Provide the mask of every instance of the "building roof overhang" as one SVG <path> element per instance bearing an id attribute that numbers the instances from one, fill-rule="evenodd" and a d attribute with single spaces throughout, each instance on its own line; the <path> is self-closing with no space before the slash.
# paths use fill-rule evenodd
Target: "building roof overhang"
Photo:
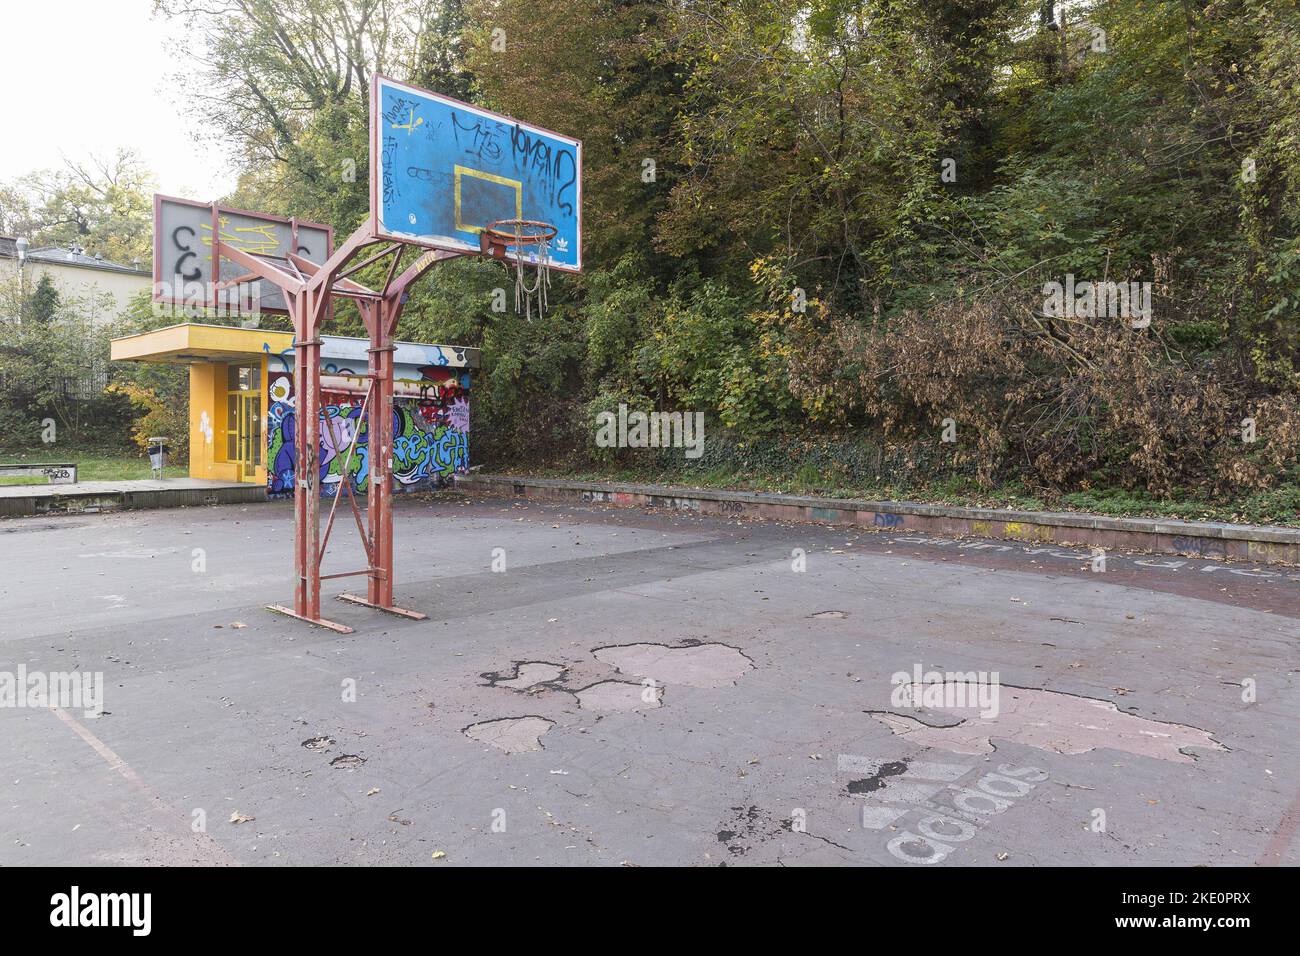
<path id="1" fill-rule="evenodd" d="M 267 353 L 277 355 L 293 347 L 293 333 L 279 331 L 186 323 L 113 339 L 111 345 L 111 359 L 118 361 L 137 361 L 186 364 L 206 362 L 227 362 L 256 359 Z"/>
<path id="2" fill-rule="evenodd" d="M 198 323 L 184 323 L 164 328 L 117 338 L 110 343 L 112 360 L 188 364 L 198 362 L 220 362 L 247 361 L 267 354 L 280 357 L 293 351 L 294 335 L 290 332 L 263 329 L 210 325 Z M 394 341 L 396 364 L 454 368 L 478 368 L 480 349 L 468 347 Z M 342 336 L 322 335 L 322 360 L 346 360 L 364 366 L 368 359 L 368 340 Z"/>

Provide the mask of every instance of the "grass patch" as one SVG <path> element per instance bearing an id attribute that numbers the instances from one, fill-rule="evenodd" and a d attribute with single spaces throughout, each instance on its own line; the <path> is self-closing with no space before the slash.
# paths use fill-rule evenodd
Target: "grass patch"
<path id="1" fill-rule="evenodd" d="M 38 449 L 14 450 L 0 450 L 0 465 L 50 462 L 57 463 L 71 462 L 77 464 L 77 482 L 105 480 L 136 480 L 152 478 L 152 472 L 148 457 L 142 453 L 119 449 L 88 449 L 83 451 L 44 447 Z M 44 485 L 49 483 L 45 477 L 38 475 L 30 477 L 0 476 L 0 485 Z M 164 471 L 164 477 L 188 477 L 188 465 L 168 465 Z"/>

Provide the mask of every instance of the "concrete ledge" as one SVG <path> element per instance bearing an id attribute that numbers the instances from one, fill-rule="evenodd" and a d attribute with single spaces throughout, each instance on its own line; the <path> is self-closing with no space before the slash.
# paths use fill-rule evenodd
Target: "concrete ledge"
<path id="1" fill-rule="evenodd" d="M 1242 560 L 1264 564 L 1300 565 L 1300 529 L 1145 518 L 1119 518 L 1082 513 L 1027 512 L 894 501 L 822 498 L 753 492 L 489 475 L 457 476 L 457 488 L 563 501 L 582 501 L 631 506 L 668 508 L 723 516 L 850 525 L 1056 544 Z"/>
<path id="2" fill-rule="evenodd" d="M 90 482 L 75 486 L 28 486 L 8 487 L 0 498 L 0 518 L 65 513 L 89 513 L 109 511 L 183 507 L 238 503 L 265 502 L 267 498 L 265 485 L 206 482 L 195 479 L 176 479 L 159 481 Z"/>

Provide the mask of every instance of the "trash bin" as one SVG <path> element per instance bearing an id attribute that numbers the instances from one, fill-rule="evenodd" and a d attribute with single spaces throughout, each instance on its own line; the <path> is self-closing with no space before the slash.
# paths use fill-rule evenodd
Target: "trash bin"
<path id="1" fill-rule="evenodd" d="M 166 461 L 166 457 L 169 450 L 166 437 L 148 437 L 149 446 L 149 455 L 153 477 L 158 479 L 162 479 Z"/>

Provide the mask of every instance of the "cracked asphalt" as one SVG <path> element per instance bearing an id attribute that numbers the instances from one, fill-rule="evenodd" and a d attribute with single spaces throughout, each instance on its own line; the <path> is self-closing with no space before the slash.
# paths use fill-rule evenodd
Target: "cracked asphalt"
<path id="1" fill-rule="evenodd" d="M 448 495 L 396 502 L 397 603 L 430 615 L 413 622 L 332 600 L 356 582 L 326 581 L 325 615 L 357 629 L 345 637 L 264 610 L 291 598 L 292 510 L 286 503 L 0 521 L 0 673 L 103 672 L 106 714 L 92 718 L 78 709 L 0 706 L 0 865 L 70 864 L 763 865 L 1295 865 L 1300 855 L 1297 652 L 1300 635 L 1300 569 L 1113 552 L 1097 573 L 1089 551 L 905 532 L 731 520 L 677 513 Z M 997 674 L 1005 703 L 1002 719 L 898 704 L 891 675 L 921 671 Z M 355 531 L 338 522 L 325 573 L 357 567 Z"/>

